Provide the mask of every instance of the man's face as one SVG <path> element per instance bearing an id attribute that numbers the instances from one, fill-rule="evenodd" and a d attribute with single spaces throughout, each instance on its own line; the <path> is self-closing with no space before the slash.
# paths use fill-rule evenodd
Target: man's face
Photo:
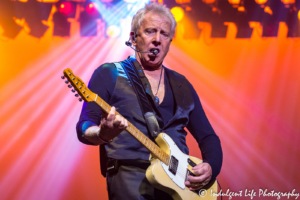
<path id="1" fill-rule="evenodd" d="M 137 33 L 136 42 L 133 42 L 137 50 L 144 51 L 150 51 L 155 49 L 158 50 L 158 54 L 154 55 L 151 53 L 143 53 L 137 52 L 137 60 L 145 67 L 151 67 L 153 70 L 161 66 L 164 59 L 168 52 L 171 41 L 171 22 L 165 17 L 161 15 L 151 12 L 146 14 Z"/>

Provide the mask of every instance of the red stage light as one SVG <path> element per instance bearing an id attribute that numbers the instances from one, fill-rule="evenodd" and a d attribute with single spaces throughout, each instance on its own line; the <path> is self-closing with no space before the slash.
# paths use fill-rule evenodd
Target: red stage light
<path id="1" fill-rule="evenodd" d="M 59 8 L 59 12 L 65 15 L 70 15 L 74 13 L 75 12 L 75 8 L 73 4 L 69 2 L 64 2 L 60 4 Z"/>
<path id="2" fill-rule="evenodd" d="M 90 3 L 88 3 L 86 7 L 86 12 L 92 16 L 97 16 L 99 13 L 97 8 L 97 4 L 92 2 Z"/>

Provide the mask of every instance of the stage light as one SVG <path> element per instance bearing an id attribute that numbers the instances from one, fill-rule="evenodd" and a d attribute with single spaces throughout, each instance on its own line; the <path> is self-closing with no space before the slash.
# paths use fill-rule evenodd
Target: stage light
<path id="1" fill-rule="evenodd" d="M 298 12 L 298 18 L 300 21 L 300 9 Z"/>
<path id="2" fill-rule="evenodd" d="M 245 12 L 245 7 L 243 6 L 239 6 L 238 9 L 239 12 Z"/>
<path id="3" fill-rule="evenodd" d="M 121 32 L 120 28 L 118 28 L 120 27 L 116 25 L 113 25 L 109 26 L 106 30 L 106 34 L 108 37 L 115 38 L 119 36 Z"/>
<path id="4" fill-rule="evenodd" d="M 68 20 L 68 18 L 75 18 L 76 10 L 76 3 L 67 1 L 63 0 L 65 1 L 60 1 L 57 3 L 56 4 L 57 11 L 54 13 L 53 18 L 54 27 L 53 30 L 53 35 L 56 36 L 62 36 L 60 37 L 70 36 L 70 32 L 71 24 Z"/>
<path id="5" fill-rule="evenodd" d="M 285 4 L 294 4 L 295 2 L 295 0 L 280 0 Z"/>
<path id="6" fill-rule="evenodd" d="M 232 6 L 233 8 L 237 8 L 238 12 L 245 12 L 244 1 L 245 0 L 228 0 L 229 3 L 233 5 Z"/>
<path id="7" fill-rule="evenodd" d="M 256 0 L 254 1 L 258 4 L 264 4 L 269 0 Z"/>
<path id="8" fill-rule="evenodd" d="M 220 15 L 221 13 L 221 11 L 218 7 L 214 6 L 213 5 L 212 10 L 211 8 L 212 13 L 216 13 Z"/>
<path id="9" fill-rule="evenodd" d="M 95 19 L 100 17 L 100 13 L 98 9 L 98 5 L 94 2 L 91 2 L 87 3 L 87 4 L 85 8 L 86 13 L 88 13 L 92 18 L 96 18 Z"/>
<path id="10" fill-rule="evenodd" d="M 56 3 L 60 0 L 36 0 L 39 2 L 52 3 Z M 29 0 L 21 0 L 23 1 L 27 1 Z M 18 0 L 20 1 L 22 1 L 20 0 Z"/>
<path id="11" fill-rule="evenodd" d="M 234 5 L 240 4 L 240 1 L 242 0 L 229 0 L 227 1 L 231 4 L 236 4 Z"/>
<path id="12" fill-rule="evenodd" d="M 135 3 L 139 0 L 124 0 L 124 2 L 129 3 Z"/>
<path id="13" fill-rule="evenodd" d="M 211 4 L 215 3 L 216 0 L 202 0 L 203 2 L 207 4 Z"/>
<path id="14" fill-rule="evenodd" d="M 180 7 L 173 7 L 171 10 L 171 11 L 174 16 L 176 22 L 178 22 L 182 20 L 184 16 L 184 10 Z"/>
<path id="15" fill-rule="evenodd" d="M 269 14 L 272 15 L 273 15 L 273 12 L 269 6 L 267 6 L 264 8 L 264 12 Z"/>
<path id="16" fill-rule="evenodd" d="M 93 2 L 89 3 L 88 4 L 86 7 L 86 12 L 90 14 L 91 14 L 97 11 L 97 5 Z"/>
<path id="17" fill-rule="evenodd" d="M 190 0 L 175 0 L 176 3 L 181 4 L 190 3 L 192 1 Z"/>
<path id="18" fill-rule="evenodd" d="M 62 2 L 59 6 L 59 12 L 67 16 L 71 15 L 75 13 L 75 5 L 73 3 L 69 2 Z"/>

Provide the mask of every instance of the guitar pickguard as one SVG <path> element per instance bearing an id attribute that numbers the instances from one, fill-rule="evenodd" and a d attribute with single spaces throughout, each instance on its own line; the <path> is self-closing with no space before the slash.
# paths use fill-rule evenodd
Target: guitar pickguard
<path id="1" fill-rule="evenodd" d="M 170 169 L 169 166 L 168 166 L 162 162 L 161 163 L 162 166 L 165 172 L 170 178 L 174 183 L 182 189 L 185 189 L 185 183 L 186 175 L 189 163 L 188 162 L 189 156 L 188 156 L 181 152 L 181 151 L 174 142 L 168 135 L 164 134 L 162 135 L 163 139 L 165 140 L 169 147 L 170 151 L 170 157 L 171 157 L 170 161 L 172 161 L 172 155 L 178 162 L 178 163 L 176 171 L 175 173 L 173 168 Z"/>

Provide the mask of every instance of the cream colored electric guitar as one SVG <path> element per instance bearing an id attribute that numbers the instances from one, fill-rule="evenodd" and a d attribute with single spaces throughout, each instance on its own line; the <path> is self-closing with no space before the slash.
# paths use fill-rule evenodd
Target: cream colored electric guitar
<path id="1" fill-rule="evenodd" d="M 217 180 L 211 186 L 205 190 L 193 191 L 189 190 L 185 185 L 188 175 L 193 175 L 192 168 L 203 161 L 199 159 L 182 153 L 171 138 L 166 133 L 160 133 L 156 139 L 157 145 L 135 127 L 129 121 L 126 129 L 131 135 L 145 146 L 151 152 L 151 164 L 146 171 L 146 176 L 148 180 L 153 186 L 170 194 L 174 200 L 216 200 L 217 196 L 212 194 L 217 194 Z M 94 102 L 101 107 L 101 109 L 107 113 L 109 113 L 111 107 L 95 93 L 91 92 L 82 80 L 74 75 L 71 69 L 68 68 L 64 70 L 64 76 L 61 77 L 69 79 L 64 82 L 70 83 L 69 88 L 74 87 L 73 92 L 77 91 L 79 95 L 74 96 L 81 96 L 80 101 L 83 100 L 87 102 Z M 117 111 L 115 115 L 120 115 Z"/>

